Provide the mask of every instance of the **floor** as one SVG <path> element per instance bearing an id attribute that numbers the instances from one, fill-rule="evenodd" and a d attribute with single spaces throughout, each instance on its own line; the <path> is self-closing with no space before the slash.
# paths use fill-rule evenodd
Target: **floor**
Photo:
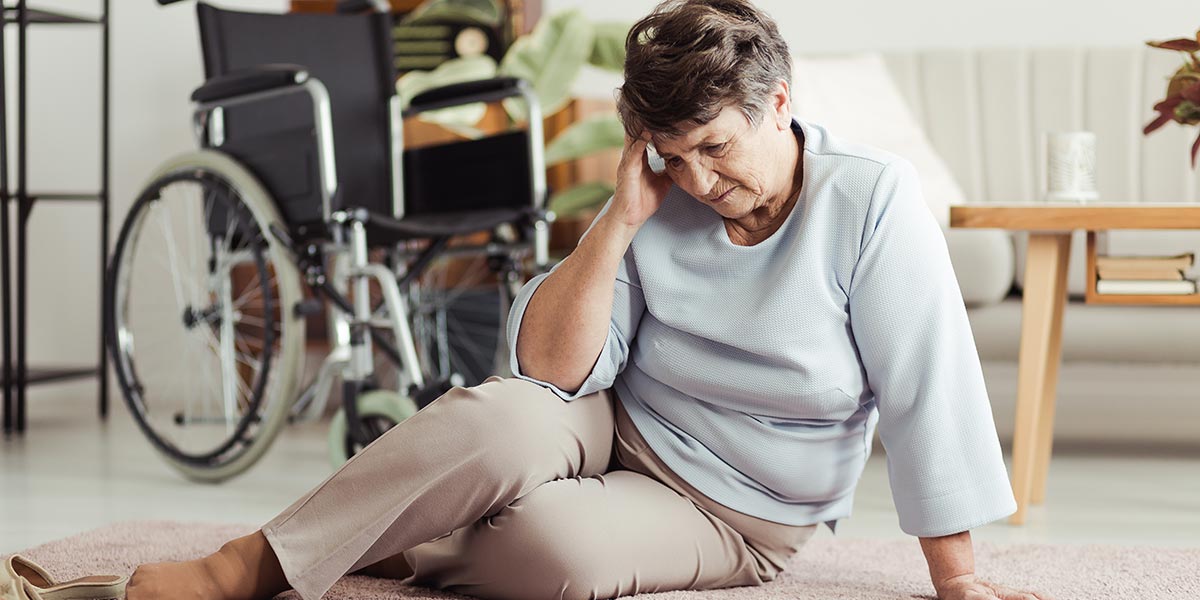
<path id="1" fill-rule="evenodd" d="M 29 429 L 24 437 L 10 436 L 0 441 L 0 553 L 10 552 L 116 521 L 146 519 L 262 524 L 332 472 L 326 454 L 325 423 L 296 424 L 284 432 L 260 463 L 243 476 L 219 485 L 193 484 L 176 475 L 157 457 L 118 401 L 106 423 L 96 420 L 93 383 L 64 385 L 58 393 L 31 392 Z M 1000 521 L 973 531 L 974 539 L 996 541 L 1138 544 L 1200 546 L 1200 447 L 1138 448 L 1125 444 L 1117 448 L 1063 448 L 1053 459 L 1046 505 L 1032 508 L 1026 525 L 1017 528 Z M 838 536 L 853 538 L 902 538 L 888 488 L 885 460 L 877 448 L 860 482 L 852 517 L 840 522 Z"/>

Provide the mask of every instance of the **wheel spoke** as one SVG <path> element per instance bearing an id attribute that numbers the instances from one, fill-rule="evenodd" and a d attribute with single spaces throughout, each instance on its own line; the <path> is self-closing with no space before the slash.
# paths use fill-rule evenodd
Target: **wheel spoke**
<path id="1" fill-rule="evenodd" d="M 180 269 L 177 251 L 175 247 L 174 236 L 165 220 L 160 216 L 158 220 L 160 228 L 163 233 L 164 239 L 167 243 L 167 252 L 169 264 L 169 270 L 172 276 L 172 282 L 177 304 L 181 309 L 188 305 L 184 296 L 182 283 L 180 277 Z M 163 210 L 156 214 L 161 215 L 169 213 L 168 209 L 163 206 Z"/>

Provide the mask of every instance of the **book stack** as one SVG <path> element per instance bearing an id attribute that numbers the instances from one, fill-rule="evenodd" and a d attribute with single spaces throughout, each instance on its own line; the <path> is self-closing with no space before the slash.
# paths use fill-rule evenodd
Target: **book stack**
<path id="1" fill-rule="evenodd" d="M 1187 253 L 1182 255 L 1161 257 L 1143 256 L 1097 256 L 1096 261 L 1098 279 L 1096 289 L 1097 294 L 1113 294 L 1182 295 L 1193 294 L 1197 292 L 1196 280 L 1185 279 L 1185 271 L 1194 264 L 1194 253 Z"/>

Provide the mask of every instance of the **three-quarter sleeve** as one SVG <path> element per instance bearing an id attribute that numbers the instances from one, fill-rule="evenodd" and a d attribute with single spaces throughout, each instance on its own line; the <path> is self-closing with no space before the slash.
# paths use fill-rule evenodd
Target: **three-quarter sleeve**
<path id="1" fill-rule="evenodd" d="M 903 159 L 888 163 L 878 179 L 863 225 L 859 254 L 848 289 L 851 331 L 869 384 L 879 408 L 879 435 L 886 451 L 890 483 L 902 530 L 914 536 L 933 537 L 959 533 L 1014 513 L 1016 506 L 1001 454 L 977 350 L 941 229 L 924 204 L 917 172 Z"/>
<path id="2" fill-rule="evenodd" d="M 517 295 L 510 310 L 506 332 L 509 350 L 510 366 L 513 376 L 546 387 L 565 400 L 569 401 L 611 387 L 619 373 L 625 368 L 636 329 L 645 309 L 644 299 L 634 264 L 631 250 L 627 249 L 619 265 L 614 287 L 612 313 L 608 332 L 600 354 L 590 373 L 579 389 L 574 392 L 563 390 L 550 383 L 525 375 L 520 368 L 516 354 L 517 340 L 524 314 L 530 301 L 537 289 L 562 263 L 555 265 L 550 272 L 535 277 L 525 284 Z M 592 231 L 590 226 L 581 238 L 585 237 Z"/>

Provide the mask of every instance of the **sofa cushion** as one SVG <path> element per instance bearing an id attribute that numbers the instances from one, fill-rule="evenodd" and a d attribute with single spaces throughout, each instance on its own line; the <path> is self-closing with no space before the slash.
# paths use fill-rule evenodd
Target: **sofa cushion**
<path id="1" fill-rule="evenodd" d="M 965 302 L 971 306 L 997 302 L 1008 293 L 1014 278 L 1014 259 L 1010 233 L 1000 230 L 948 230 L 949 205 L 964 203 L 964 194 L 945 163 L 935 150 L 896 86 L 880 54 L 866 54 L 794 57 L 792 96 L 794 110 L 800 118 L 826 126 L 834 135 L 883 149 L 903 157 L 912 163 L 920 176 L 925 199 L 930 210 L 944 230 L 951 258 Z"/>
<path id="2" fill-rule="evenodd" d="M 951 260 L 965 304 L 969 307 L 984 306 L 1002 301 L 1011 290 L 1011 277 L 1015 263 L 1011 236 L 1002 230 L 949 229 L 944 232 Z"/>
<path id="3" fill-rule="evenodd" d="M 881 56 L 877 54 L 844 55 L 794 58 L 792 94 L 793 109 L 800 118 L 826 126 L 835 135 L 849 140 L 874 146 L 904 157 L 912 163 L 920 176 L 927 206 L 944 229 L 948 226 L 950 204 L 964 203 L 964 193 L 917 123 L 894 83 Z"/>

